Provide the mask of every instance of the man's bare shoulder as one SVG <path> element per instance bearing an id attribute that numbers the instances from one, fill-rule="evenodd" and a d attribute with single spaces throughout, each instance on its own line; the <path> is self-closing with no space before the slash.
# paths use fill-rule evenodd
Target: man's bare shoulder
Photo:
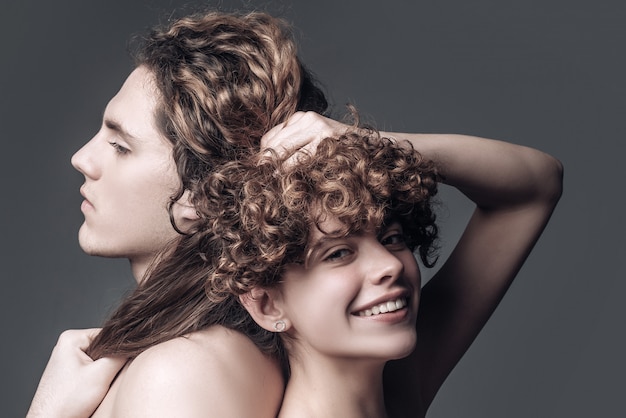
<path id="1" fill-rule="evenodd" d="M 125 370 L 120 382 L 114 408 L 116 416 L 181 416 L 185 417 L 230 416 L 275 416 L 282 394 L 283 382 L 277 365 L 261 353 L 248 338 L 236 332 L 217 326 L 159 344 L 140 354 Z"/>

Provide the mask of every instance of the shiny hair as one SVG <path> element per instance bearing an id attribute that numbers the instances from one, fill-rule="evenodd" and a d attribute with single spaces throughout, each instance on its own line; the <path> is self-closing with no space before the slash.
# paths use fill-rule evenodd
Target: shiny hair
<path id="1" fill-rule="evenodd" d="M 310 74 L 303 66 L 297 55 L 297 48 L 287 22 L 264 13 L 257 12 L 241 15 L 212 12 L 182 18 L 163 30 L 155 30 L 150 37 L 145 38 L 135 53 L 136 65 L 147 67 L 154 76 L 160 97 L 156 113 L 157 123 L 174 148 L 174 157 L 182 183 L 179 194 L 172 197 L 172 203 L 180 198 L 184 190 L 190 190 L 192 197 L 196 181 L 203 178 L 213 166 L 258 150 L 262 135 L 298 110 L 310 110 L 320 113 L 326 112 L 327 101 Z"/>
<path id="2" fill-rule="evenodd" d="M 434 264 L 438 231 L 433 201 L 437 191 L 437 179 L 434 164 L 408 145 L 398 145 L 394 140 L 372 133 L 365 135 L 354 132 L 334 138 L 327 138 L 319 144 L 314 154 L 298 154 L 296 163 L 285 163 L 286 157 L 256 156 L 246 161 L 231 161 L 210 175 L 204 185 L 203 205 L 199 206 L 206 238 L 200 242 L 200 250 L 216 264 L 207 283 L 208 297 L 218 301 L 232 294 L 244 294 L 256 286 L 269 287 L 279 283 L 283 266 L 295 263 L 305 264 L 311 228 L 333 236 L 345 236 L 384 226 L 391 220 L 402 225 L 407 246 L 418 253 L 423 263 L 430 268 Z M 342 226 L 336 231 L 323 231 L 323 220 L 336 218 Z"/>
<path id="3" fill-rule="evenodd" d="M 314 154 L 297 155 L 297 165 L 285 160 L 290 157 L 256 156 L 246 161 L 230 161 L 216 171 L 204 182 L 202 204 L 199 208 L 205 235 L 197 244 L 206 259 L 212 260 L 213 265 L 207 275 L 206 286 L 208 299 L 215 304 L 236 305 L 239 296 L 257 287 L 272 288 L 280 284 L 286 266 L 293 263 L 306 264 L 310 234 L 314 228 L 333 236 L 344 236 L 374 229 L 378 231 L 390 222 L 399 222 L 402 226 L 407 247 L 418 254 L 425 265 L 431 267 L 436 260 L 438 229 L 436 224 L 434 197 L 437 192 L 437 176 L 434 163 L 424 158 L 407 143 L 400 145 L 392 139 L 380 137 L 376 132 L 360 130 L 335 138 L 327 138 L 320 143 Z M 267 352 L 280 358 L 284 367 L 286 359 L 280 334 L 261 330 L 240 306 L 226 324 L 242 332 L 254 331 L 249 336 Z M 338 219 L 342 227 L 336 231 L 324 231 L 322 225 L 325 219 Z"/>
<path id="4" fill-rule="evenodd" d="M 189 189 L 193 205 L 202 205 L 199 190 L 214 167 L 258 151 L 262 135 L 277 124 L 284 121 L 298 110 L 308 110 L 324 113 L 327 107 L 325 96 L 297 57 L 297 48 L 289 27 L 284 21 L 259 12 L 244 14 L 210 12 L 183 17 L 163 28 L 156 28 L 139 42 L 134 51 L 136 65 L 147 68 L 154 77 L 159 96 L 155 115 L 160 131 L 173 145 L 173 155 L 182 186 L 172 198 L 168 210 L 172 219 L 172 205 Z M 215 306 L 208 302 L 204 288 L 211 261 L 198 252 L 199 231 L 179 236 L 155 261 L 140 284 L 107 319 L 102 330 L 88 348 L 87 352 L 93 359 L 112 354 L 133 358 L 152 345 L 218 324 L 226 322 L 240 306 L 226 303 Z"/>

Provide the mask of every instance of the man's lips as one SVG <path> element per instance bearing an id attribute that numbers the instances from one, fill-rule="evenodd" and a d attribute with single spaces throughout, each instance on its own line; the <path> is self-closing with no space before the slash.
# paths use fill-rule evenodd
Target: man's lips
<path id="1" fill-rule="evenodd" d="M 87 196 L 87 195 L 83 187 L 81 187 L 80 192 L 81 195 L 84 199 L 82 203 L 81 204 L 81 209 L 91 208 L 92 209 L 94 208 L 93 204 L 91 202 Z"/>

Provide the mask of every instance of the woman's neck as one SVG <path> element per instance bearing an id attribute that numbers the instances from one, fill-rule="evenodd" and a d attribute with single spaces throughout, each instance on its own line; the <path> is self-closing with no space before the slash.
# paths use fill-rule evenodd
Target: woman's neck
<path id="1" fill-rule="evenodd" d="M 290 360 L 291 372 L 280 413 L 279 418 L 335 417 L 348 418 L 379 418 L 386 417 L 383 394 L 382 377 L 384 361 L 344 359 L 331 358 L 320 356 L 313 356 L 308 353 Z"/>

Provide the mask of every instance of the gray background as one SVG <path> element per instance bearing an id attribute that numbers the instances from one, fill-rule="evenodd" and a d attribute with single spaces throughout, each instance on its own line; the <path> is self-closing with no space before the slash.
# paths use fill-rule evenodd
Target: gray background
<path id="1" fill-rule="evenodd" d="M 502 139 L 539 148 L 563 160 L 566 170 L 565 192 L 551 222 L 499 309 L 440 391 L 429 417 L 622 417 L 626 411 L 623 405 L 626 341 L 624 330 L 626 285 L 623 169 L 624 147 L 626 5 L 621 1 L 542 0 L 368 1 L 317 1 L 298 2 L 220 2 L 224 7 L 254 5 L 291 19 L 297 29 L 304 61 L 319 75 L 339 111 L 347 100 L 378 122 L 379 128 L 399 131 L 456 132 Z M 0 416 L 23 416 L 58 334 L 64 329 L 96 326 L 133 282 L 126 261 L 93 258 L 80 253 L 75 235 L 82 219 L 78 189 L 83 179 L 69 164 L 70 155 L 96 132 L 105 103 L 115 93 L 130 70 L 125 46 L 129 35 L 157 22 L 183 3 L 175 1 L 81 1 L 5 0 L 2 7 L 0 85 L 2 213 L 0 327 L 2 331 Z M 442 217 L 445 244 L 454 242 L 471 209 L 455 193 L 445 189 L 443 195 L 449 202 Z"/>

